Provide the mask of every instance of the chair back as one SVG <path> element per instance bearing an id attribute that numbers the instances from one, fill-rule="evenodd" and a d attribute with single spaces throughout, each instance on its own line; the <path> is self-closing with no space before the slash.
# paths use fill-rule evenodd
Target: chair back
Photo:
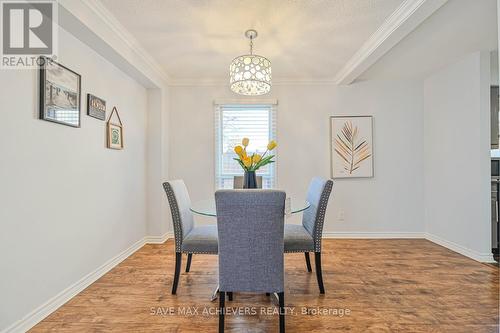
<path id="1" fill-rule="evenodd" d="M 188 234 L 192 230 L 194 223 L 192 212 L 190 211 L 191 203 L 188 191 L 183 180 L 173 180 L 162 183 L 168 199 L 171 212 L 174 230 L 175 246 L 176 252 L 181 252 L 182 241 Z"/>
<path id="2" fill-rule="evenodd" d="M 221 291 L 238 292 L 284 292 L 284 210 L 286 194 L 282 191 L 268 190 L 220 190 L 215 193 L 217 216 L 219 259 L 219 287 Z"/>
<path id="3" fill-rule="evenodd" d="M 302 222 L 305 229 L 310 233 L 314 240 L 315 252 L 321 252 L 321 243 L 322 233 L 325 216 L 330 194 L 333 186 L 333 181 L 324 179 L 319 177 L 314 177 L 310 183 L 307 195 L 307 200 L 310 204 L 310 207 L 304 211 Z"/>
<path id="4" fill-rule="evenodd" d="M 234 176 L 233 183 L 233 189 L 243 189 L 244 181 L 244 176 Z M 262 189 L 262 176 L 256 176 L 257 189 L 258 188 Z"/>

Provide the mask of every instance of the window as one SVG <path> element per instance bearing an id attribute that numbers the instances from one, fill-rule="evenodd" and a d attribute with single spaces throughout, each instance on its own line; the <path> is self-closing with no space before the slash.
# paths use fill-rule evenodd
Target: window
<path id="1" fill-rule="evenodd" d="M 275 106 L 268 104 L 264 105 L 250 104 L 240 105 L 236 104 L 232 105 L 225 104 L 223 105 L 216 105 L 215 114 L 215 132 L 216 187 L 218 189 L 228 189 L 233 188 L 233 176 L 242 176 L 243 172 L 241 167 L 234 159 L 236 156 L 233 149 L 237 145 L 241 144 L 242 138 L 246 137 L 250 139 L 250 143 L 246 150 L 248 154 L 256 152 L 263 154 L 266 150 L 267 145 L 270 140 L 276 139 L 276 133 L 275 116 L 276 118 Z M 275 163 L 271 163 L 258 170 L 256 174 L 263 177 L 263 188 L 271 188 L 275 187 L 276 180 L 275 171 Z"/>

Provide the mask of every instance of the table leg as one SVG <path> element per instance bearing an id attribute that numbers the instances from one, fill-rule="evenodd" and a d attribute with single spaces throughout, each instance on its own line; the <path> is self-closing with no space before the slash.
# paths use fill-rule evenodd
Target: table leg
<path id="1" fill-rule="evenodd" d="M 219 289 L 219 285 L 217 285 L 217 286 L 213 292 L 211 296 L 210 301 L 213 302 L 216 300 L 217 300 L 218 296 Z"/>
<path id="2" fill-rule="evenodd" d="M 274 292 L 276 293 L 271 294 L 273 295 L 272 299 L 272 303 L 277 306 L 279 306 L 280 302 L 279 304 L 279 298 L 278 293 Z"/>

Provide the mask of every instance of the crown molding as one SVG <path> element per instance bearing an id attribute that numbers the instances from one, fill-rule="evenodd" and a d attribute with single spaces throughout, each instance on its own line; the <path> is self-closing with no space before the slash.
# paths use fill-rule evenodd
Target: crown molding
<path id="1" fill-rule="evenodd" d="M 62 19 L 63 24 L 61 26 L 92 47 L 99 53 L 118 66 L 122 65 L 124 71 L 130 73 L 132 69 L 144 77 L 144 81 L 149 81 L 153 83 L 152 85 L 157 87 L 169 84 L 170 79 L 168 75 L 158 62 L 147 52 L 135 38 L 101 2 L 100 0 L 82 0 L 78 1 L 70 0 L 58 0 L 58 2 L 65 10 L 71 14 L 74 18 L 67 20 Z M 76 17 L 80 24 L 73 22 Z"/>
<path id="2" fill-rule="evenodd" d="M 84 0 L 85 3 L 98 15 L 106 22 L 111 30 L 115 32 L 118 37 L 128 46 L 132 49 L 141 57 L 143 61 L 156 71 L 161 76 L 163 80 L 167 82 L 170 80 L 168 75 L 161 66 L 141 45 L 137 40 L 102 3 L 100 0 Z"/>
<path id="3" fill-rule="evenodd" d="M 216 79 L 172 79 L 163 68 L 141 45 L 133 36 L 103 4 L 100 0 L 57 0 L 60 4 L 76 17 L 127 62 L 127 67 L 131 66 L 156 85 L 179 86 L 228 86 L 228 80 Z M 273 80 L 273 85 L 277 86 L 286 85 L 346 85 L 350 84 L 420 24 L 449 0 L 405 0 L 384 22 L 345 64 L 335 77 L 323 79 L 310 79 L 282 78 Z"/>
<path id="4" fill-rule="evenodd" d="M 377 61 L 392 48 L 449 0 L 406 0 L 400 5 L 368 39 L 352 57 L 347 62 L 334 78 L 334 82 L 339 85 L 346 85 L 350 84 Z"/>
<path id="5" fill-rule="evenodd" d="M 168 82 L 170 86 L 225 86 L 229 87 L 229 77 L 227 80 L 219 79 L 214 80 L 204 79 L 172 79 Z M 285 78 L 280 79 L 272 79 L 272 86 L 299 85 L 336 85 L 335 81 L 331 79 L 303 79 Z"/>
<path id="6" fill-rule="evenodd" d="M 272 106 L 278 105 L 278 99 L 272 98 L 240 98 L 236 99 L 217 99 L 213 101 L 214 106 L 221 105 L 233 104 L 236 105 L 257 104 L 263 104 L 274 105 Z"/>

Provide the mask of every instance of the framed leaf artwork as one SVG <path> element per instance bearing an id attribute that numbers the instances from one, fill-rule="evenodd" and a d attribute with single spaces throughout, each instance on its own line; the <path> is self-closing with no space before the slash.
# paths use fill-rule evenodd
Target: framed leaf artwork
<path id="1" fill-rule="evenodd" d="M 111 149 L 123 149 L 123 126 L 117 109 L 114 106 L 107 122 L 107 147 Z M 116 114 L 118 122 L 113 122 L 113 115 Z"/>
<path id="2" fill-rule="evenodd" d="M 350 178 L 373 177 L 373 120 L 372 116 L 331 116 L 330 121 L 331 166 L 331 172 L 332 178 Z"/>

